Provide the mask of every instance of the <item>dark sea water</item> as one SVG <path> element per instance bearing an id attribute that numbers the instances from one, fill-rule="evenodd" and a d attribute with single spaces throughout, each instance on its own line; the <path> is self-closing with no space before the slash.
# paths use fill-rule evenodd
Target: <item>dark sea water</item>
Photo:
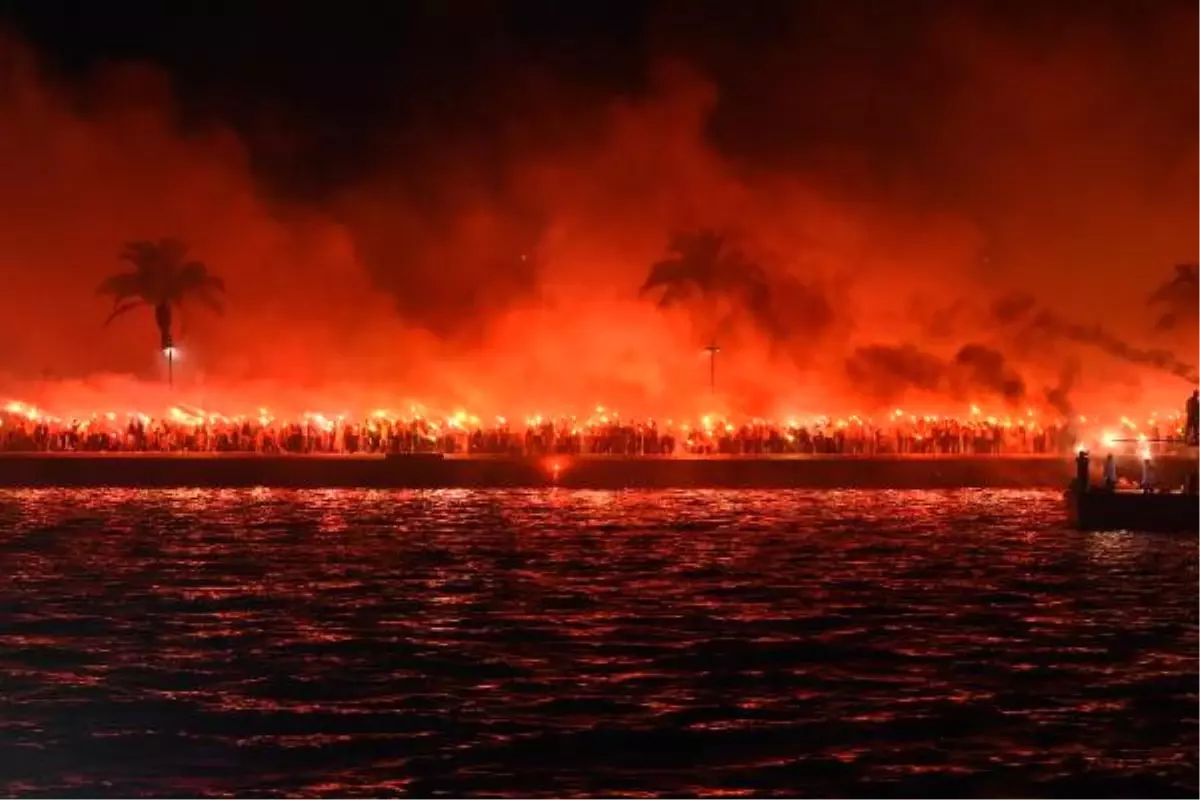
<path id="1" fill-rule="evenodd" d="M 1057 492 L 447 492 L 129 491 L 0 492 L 0 794 L 61 796 L 390 795 L 1185 796 L 1197 796 L 1197 538 L 1065 531 Z"/>

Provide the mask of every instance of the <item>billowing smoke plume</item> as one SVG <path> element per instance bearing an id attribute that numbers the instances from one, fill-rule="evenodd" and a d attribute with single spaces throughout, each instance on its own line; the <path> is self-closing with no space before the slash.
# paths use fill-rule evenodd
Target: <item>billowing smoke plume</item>
<path id="1" fill-rule="evenodd" d="M 1194 335 L 1200 313 L 1200 281 L 1197 264 L 1181 264 L 1176 267 L 1175 275 L 1156 289 L 1148 299 L 1149 304 L 1159 309 L 1163 312 L 1156 322 L 1157 330 L 1168 331 L 1190 327 Z"/>
<path id="2" fill-rule="evenodd" d="M 972 343 L 964 346 L 950 359 L 946 360 L 910 345 L 898 346 L 871 345 L 857 348 L 846 361 L 846 374 L 862 393 L 881 402 L 891 402 L 916 392 L 931 395 L 943 395 L 961 401 L 993 401 L 1007 407 L 1018 407 L 1026 398 L 1025 382 L 1000 352 L 986 346 Z"/>
<path id="3" fill-rule="evenodd" d="M 1125 331 L 1152 333 L 1144 282 L 1145 266 L 1195 258 L 1197 234 L 1195 6 L 1162 3 L 1140 15 L 1136 32 L 1122 15 L 1083 4 L 1064 28 L 1061 8 L 1021 7 L 1034 24 L 1013 25 L 974 3 L 932 13 L 849 3 L 777 4 L 760 45 L 726 52 L 728 29 L 707 17 L 720 4 L 665 4 L 650 22 L 637 80 L 616 90 L 574 86 L 545 69 L 479 70 L 481 84 L 447 104 L 466 111 L 449 121 L 431 99 L 399 129 L 374 132 L 371 162 L 316 202 L 267 186 L 255 168 L 291 151 L 217 121 L 181 129 L 181 99 L 162 70 L 145 65 L 105 67 L 81 80 L 49 80 L 32 53 L 10 39 L 0 43 L 0 276 L 7 298 L 0 320 L 0 390 L 20 395 L 59 386 L 73 397 L 92 397 L 125 383 L 128 402 L 186 394 L 196 403 L 321 403 L 324 409 L 428 400 L 483 413 L 554 412 L 604 405 L 658 414 L 722 407 L 754 414 L 796 408 L 859 408 L 907 395 L 988 396 L 1003 404 L 1041 401 L 1033 386 L 1104 398 L 1092 379 L 1096 353 L 1188 378 L 1194 353 L 1175 354 Z M 179 236 L 227 287 L 225 317 L 184 305 L 175 395 L 164 389 L 153 315 L 129 314 L 105 328 L 109 306 L 94 288 L 115 271 L 124 241 Z M 651 266 L 670 259 L 674 232 L 728 231 L 717 252 L 738 256 L 716 272 L 664 276 Z M 1015 285 L 1038 299 L 994 317 L 969 311 Z M 897 13 L 896 35 L 864 40 L 856 14 Z M 709 394 L 705 344 L 720 344 L 716 399 Z M 945 308 L 966 299 L 933 327 L 912 308 Z M 1021 335 L 1054 338 L 1053 352 L 1021 347 Z M 1077 356 L 1080 377 L 1056 386 L 1063 363 Z M 1104 319 L 1105 328 L 1068 324 L 1073 319 Z"/>
<path id="4" fill-rule="evenodd" d="M 970 388 L 978 387 L 990 395 L 1002 397 L 1008 404 L 1020 403 L 1025 397 L 1025 382 L 1006 361 L 1005 357 L 999 351 L 977 344 L 967 344 L 954 356 L 953 365 L 965 381 L 966 386 Z"/>
<path id="5" fill-rule="evenodd" d="M 942 391 L 945 372 L 945 361 L 910 344 L 897 347 L 881 345 L 868 345 L 857 348 L 846 361 L 846 372 L 852 383 L 866 395 L 884 403 L 905 396 L 911 388 L 931 394 Z"/>
<path id="6" fill-rule="evenodd" d="M 1079 344 L 1094 346 L 1106 354 L 1134 365 L 1162 370 L 1191 383 L 1198 381 L 1195 366 L 1181 360 L 1171 351 L 1164 349 L 1146 349 L 1135 347 L 1097 324 L 1085 325 L 1065 319 L 1060 315 L 1046 308 L 1041 308 L 1030 295 L 1016 294 L 999 299 L 992 308 L 997 321 L 1020 329 L 1023 335 L 1051 339 L 1060 339 Z"/>
<path id="7" fill-rule="evenodd" d="M 1070 416 L 1074 411 L 1074 406 L 1071 400 L 1071 393 L 1080 375 L 1080 366 L 1077 360 L 1071 360 L 1063 367 L 1055 386 L 1046 389 L 1045 394 L 1047 404 L 1062 416 Z"/>

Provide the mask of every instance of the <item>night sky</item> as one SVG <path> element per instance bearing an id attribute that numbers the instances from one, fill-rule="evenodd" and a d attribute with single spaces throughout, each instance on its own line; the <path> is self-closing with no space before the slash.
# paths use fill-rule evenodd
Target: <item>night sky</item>
<path id="1" fill-rule="evenodd" d="M 79 2 L 19 3 L 10 16 L 56 67 L 77 76 L 108 60 L 148 60 L 168 70 L 187 114 L 231 123 L 245 137 L 265 175 L 281 187 L 318 196 L 368 170 L 382 133 L 429 121 L 468 129 L 505 116 L 505 101 L 488 102 L 498 78 L 506 80 L 526 69 L 544 69 L 571 82 L 592 81 L 600 91 L 636 89 L 640 79 L 646 8 L 630 3 L 563 4 L 538 0 L 504 9 L 500 4 L 435 2 L 312 4 L 281 2 L 131 2 L 100 5 Z"/>
<path id="2" fill-rule="evenodd" d="M 1033 57 L 1099 30 L 1113 34 L 1113 45 L 1127 52 L 1140 90 L 1172 106 L 1182 142 L 1196 133 L 1195 75 L 1171 71 L 1194 62 L 1195 42 L 1183 51 L 1162 51 L 1163 23 L 1196 15 L 1194 2 L 999 1 L 995 2 L 802 2 L 771 0 L 746 4 L 719 2 L 418 1 L 397 3 L 161 2 L 36 0 L 3 4 L 5 19 L 40 49 L 48 65 L 76 78 L 106 62 L 147 61 L 167 70 L 185 115 L 232 124 L 248 144 L 264 177 L 285 190 L 318 197 L 369 172 L 391 138 L 430 128 L 465 136 L 533 114 L 567 115 L 616 95 L 646 91 L 650 69 L 665 57 L 685 60 L 717 85 L 721 100 L 706 130 L 713 143 L 731 156 L 773 166 L 816 161 L 824 148 L 867 150 L 874 170 L 925 174 L 931 184 L 951 180 L 937 171 L 935 118 L 967 85 L 936 40 L 961 20 L 1020 42 Z M 553 98 L 533 103 L 522 90 L 535 81 L 554 85 Z"/>

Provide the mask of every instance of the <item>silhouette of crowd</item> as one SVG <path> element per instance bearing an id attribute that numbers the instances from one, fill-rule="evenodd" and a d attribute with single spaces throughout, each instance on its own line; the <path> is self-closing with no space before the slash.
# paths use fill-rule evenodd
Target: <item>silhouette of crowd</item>
<path id="1" fill-rule="evenodd" d="M 57 419 L 21 406 L 0 413 L 0 450 L 66 452 L 187 452 L 287 454 L 350 454 L 429 453 L 531 456 L 552 454 L 644 456 L 681 455 L 1020 455 L 1072 453 L 1078 443 L 1075 429 L 1062 421 L 1037 422 L 1031 419 L 920 417 L 891 414 L 881 421 L 858 418 L 776 422 L 756 421 L 735 423 L 705 418 L 695 424 L 648 420 L 634 421 L 604 416 L 581 423 L 574 419 L 530 419 L 516 426 L 499 417 L 490 424 L 462 416 L 439 421 L 423 417 L 396 419 L 376 414 L 362 419 L 332 418 L 311 414 L 297 420 L 193 414 L 175 409 L 161 419 L 138 414 L 97 414 L 84 419 Z M 1150 442 L 1179 434 L 1176 420 L 1153 421 L 1143 434 Z"/>

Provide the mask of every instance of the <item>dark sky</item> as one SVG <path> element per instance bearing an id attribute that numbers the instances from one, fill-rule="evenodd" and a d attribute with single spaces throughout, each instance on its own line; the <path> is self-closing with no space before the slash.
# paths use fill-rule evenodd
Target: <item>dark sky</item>
<path id="1" fill-rule="evenodd" d="M 599 0 L 435 0 L 320 2 L 209 0 L 7 1 L 2 15 L 36 46 L 52 68 L 79 76 L 107 61 L 147 60 L 169 72 L 185 115 L 231 122 L 252 149 L 256 166 L 275 188 L 316 197 L 371 170 L 383 136 L 394 137 L 418 126 L 470 133 L 541 109 L 530 109 L 513 79 L 535 74 L 555 82 L 554 113 L 643 89 L 652 62 L 674 56 L 694 65 L 718 86 L 722 101 L 711 121 L 710 136 L 724 151 L 766 163 L 802 159 L 807 144 L 867 151 L 875 184 L 881 171 L 937 169 L 937 160 L 929 158 L 928 121 L 954 88 L 954 68 L 930 42 L 943 18 L 968 17 L 984 29 L 1011 34 L 1040 50 L 1095 26 L 1119 31 L 1123 47 L 1145 51 L 1147 90 L 1161 90 L 1163 65 L 1154 26 L 1171 13 L 1195 9 L 1187 0 L 984 0 L 879 2 L 870 0 L 758 0 L 754 2 Z M 803 98 L 801 113 L 779 99 L 788 92 Z"/>
<path id="2" fill-rule="evenodd" d="M 106 61 L 146 60 L 168 70 L 187 114 L 214 115 L 236 126 L 272 179 L 306 191 L 319 191 L 354 178 L 356 171 L 368 167 L 373 145 L 381 132 L 394 133 L 417 119 L 432 117 L 445 126 L 470 126 L 504 113 L 503 104 L 480 107 L 497 80 L 529 67 L 544 68 L 573 85 L 594 85 L 606 92 L 636 89 L 644 66 L 644 30 L 650 13 L 643 2 L 567 3 L 539 0 L 509 4 L 428 0 L 389 2 L 300 3 L 281 1 L 77 2 L 9 2 L 7 17 L 55 68 L 79 75 Z"/>

